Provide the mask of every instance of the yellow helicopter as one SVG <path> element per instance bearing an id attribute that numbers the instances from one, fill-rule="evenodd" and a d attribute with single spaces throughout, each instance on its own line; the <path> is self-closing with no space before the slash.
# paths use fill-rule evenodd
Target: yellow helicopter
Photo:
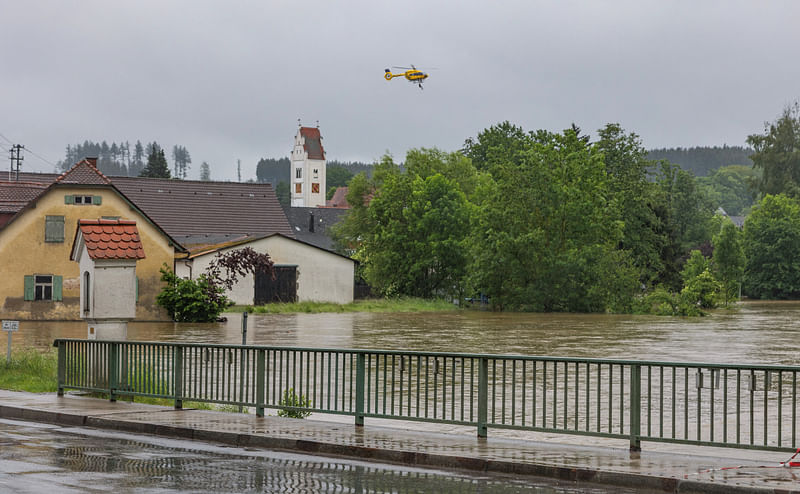
<path id="1" fill-rule="evenodd" d="M 410 83 L 418 85 L 422 90 L 423 88 L 422 83 L 428 78 L 428 74 L 421 71 L 415 68 L 413 64 L 411 67 L 402 67 L 394 66 L 395 69 L 404 69 L 405 71 L 401 73 L 393 73 L 389 68 L 385 69 L 384 78 L 389 81 L 396 77 L 405 77 Z"/>

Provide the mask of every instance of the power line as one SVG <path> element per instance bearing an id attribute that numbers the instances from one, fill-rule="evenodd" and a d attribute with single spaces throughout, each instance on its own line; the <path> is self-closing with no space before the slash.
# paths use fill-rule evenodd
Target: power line
<path id="1" fill-rule="evenodd" d="M 45 158 L 27 147 L 24 147 L 25 150 L 43 162 L 51 166 L 56 170 L 58 170 L 58 165 Z M 0 137 L 6 141 L 13 147 L 16 144 L 11 140 L 1 133 L 0 132 Z M 11 152 L 4 147 L 4 151 Z"/>

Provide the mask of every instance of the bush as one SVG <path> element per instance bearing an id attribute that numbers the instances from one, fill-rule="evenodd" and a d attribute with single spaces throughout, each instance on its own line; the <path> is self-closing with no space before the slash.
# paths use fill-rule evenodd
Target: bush
<path id="1" fill-rule="evenodd" d="M 311 407 L 311 403 L 309 399 L 303 395 L 297 395 L 292 388 L 285 390 L 282 398 L 279 403 L 280 406 L 303 408 L 307 408 Z M 298 418 L 303 419 L 307 417 L 311 414 L 311 411 L 305 410 L 288 410 L 280 409 L 277 414 L 281 417 Z"/>
<path id="2" fill-rule="evenodd" d="M 185 279 L 179 277 L 165 264 L 160 271 L 162 275 L 161 280 L 167 283 L 159 294 L 156 300 L 159 305 L 165 308 L 172 319 L 179 322 L 211 322 L 216 321 L 221 313 L 232 304 L 224 295 L 224 289 L 211 281 L 209 277 L 204 274 L 200 275 L 197 280 Z"/>

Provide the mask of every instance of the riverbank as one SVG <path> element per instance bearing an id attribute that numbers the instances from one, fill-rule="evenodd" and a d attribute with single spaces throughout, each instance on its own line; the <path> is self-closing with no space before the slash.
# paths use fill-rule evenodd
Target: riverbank
<path id="1" fill-rule="evenodd" d="M 321 302 L 272 303 L 259 306 L 246 305 L 234 306 L 224 312 L 242 313 L 246 311 L 250 313 L 267 314 L 314 313 L 340 313 L 361 312 L 374 313 L 437 312 L 458 311 L 459 307 L 450 301 L 439 299 L 404 298 L 384 299 L 365 299 L 346 304 L 341 304 Z"/>

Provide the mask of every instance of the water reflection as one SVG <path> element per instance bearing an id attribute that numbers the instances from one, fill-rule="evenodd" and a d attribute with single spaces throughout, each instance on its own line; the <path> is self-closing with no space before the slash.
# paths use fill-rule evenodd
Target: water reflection
<path id="1" fill-rule="evenodd" d="M 583 314 L 530 314 L 469 311 L 442 313 L 250 314 L 247 343 L 254 344 L 326 348 L 378 348 L 479 353 L 508 353 L 515 354 L 733 363 L 759 363 L 800 365 L 797 323 L 800 318 L 800 302 L 745 302 L 735 311 L 717 310 L 711 317 L 701 318 Z M 132 323 L 129 327 L 129 339 L 145 341 L 174 341 L 216 343 L 241 343 L 241 314 L 228 314 L 228 322 L 207 324 L 175 323 Z M 48 347 L 56 337 L 84 338 L 86 334 L 86 324 L 82 322 L 23 322 L 19 332 L 14 334 L 14 346 Z M 0 351 L 5 351 L 5 338 L 0 338 Z"/>
<path id="2" fill-rule="evenodd" d="M 15 492 L 98 492 L 112 486 L 115 492 L 207 492 L 344 493 L 360 494 L 437 492 L 442 493 L 576 493 L 637 492 L 636 490 L 568 483 L 562 486 L 558 481 L 528 477 L 509 478 L 503 476 L 442 471 L 327 458 L 266 450 L 252 450 L 162 438 L 134 439 L 128 434 L 101 432 L 77 428 L 66 428 L 0 421 L 0 492 L 6 487 Z"/>

